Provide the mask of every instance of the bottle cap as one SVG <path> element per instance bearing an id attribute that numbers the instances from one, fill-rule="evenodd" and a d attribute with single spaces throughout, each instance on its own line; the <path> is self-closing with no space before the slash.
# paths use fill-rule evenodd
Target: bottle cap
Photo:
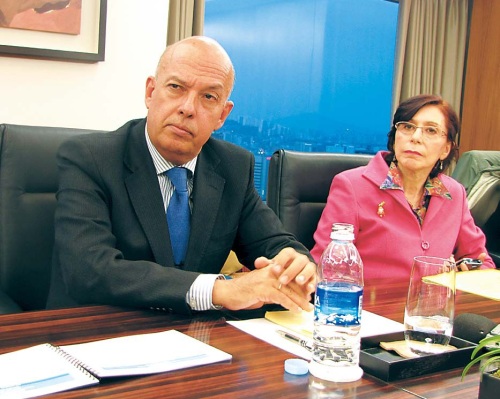
<path id="1" fill-rule="evenodd" d="M 287 359 L 285 362 L 285 371 L 290 374 L 297 375 L 302 375 L 307 374 L 309 370 L 308 366 L 308 362 L 302 359 Z"/>
<path id="2" fill-rule="evenodd" d="M 330 235 L 331 240 L 332 239 L 341 240 L 353 241 L 354 239 L 354 226 L 350 224 L 342 223 L 334 223 L 332 226 L 332 231 Z"/>

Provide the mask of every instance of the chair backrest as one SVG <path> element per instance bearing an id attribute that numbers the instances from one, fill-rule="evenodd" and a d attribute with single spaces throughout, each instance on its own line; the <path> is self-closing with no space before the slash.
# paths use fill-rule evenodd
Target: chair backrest
<path id="1" fill-rule="evenodd" d="M 468 202 L 472 216 L 477 226 L 482 229 L 486 237 L 486 247 L 497 267 L 500 267 L 500 151 L 486 151 L 472 150 L 461 155 L 451 176 L 464 185 L 466 189 Z"/>
<path id="2" fill-rule="evenodd" d="M 478 225 L 483 231 L 486 237 L 486 247 L 497 268 L 500 268 L 500 179 L 489 186 L 471 210 L 471 214 Z"/>
<path id="3" fill-rule="evenodd" d="M 464 152 L 460 157 L 452 173 L 452 177 L 461 183 L 465 187 L 468 197 L 481 178 L 494 174 L 500 175 L 500 151 L 489 151 L 471 150 L 473 151 Z"/>
<path id="4" fill-rule="evenodd" d="M 310 250 L 314 245 L 313 236 L 326 203 L 333 176 L 345 170 L 366 165 L 372 157 L 371 155 L 323 153 L 300 152 L 280 149 L 271 156 L 269 168 L 267 198 L 267 204 L 277 215 L 283 224 L 285 229 L 292 234 Z"/>
<path id="5" fill-rule="evenodd" d="M 50 282 L 51 262 L 54 238 L 54 214 L 56 202 L 55 195 L 58 185 L 58 177 L 56 163 L 56 153 L 61 143 L 72 135 L 94 132 L 91 130 L 0 124 L 0 289 L 17 303 L 22 310 L 36 310 L 45 308 Z"/>

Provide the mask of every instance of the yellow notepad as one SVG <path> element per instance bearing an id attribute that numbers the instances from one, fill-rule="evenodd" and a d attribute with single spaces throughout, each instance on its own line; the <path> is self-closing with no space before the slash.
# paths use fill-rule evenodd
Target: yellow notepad
<path id="1" fill-rule="evenodd" d="M 464 272 L 456 272 L 456 289 L 495 300 L 500 301 L 500 270 L 492 269 L 487 269 L 483 270 L 476 270 Z M 427 277 L 426 280 L 436 282 L 434 283 L 441 284 L 441 275 L 437 275 L 435 276 Z"/>
<path id="2" fill-rule="evenodd" d="M 306 337 L 312 338 L 313 330 L 314 326 L 313 319 L 313 312 L 308 312 L 304 311 L 300 312 L 280 311 L 267 311 L 265 315 L 266 319 L 276 324 L 287 328 L 293 331 Z"/>
<path id="3" fill-rule="evenodd" d="M 280 326 L 284 327 L 301 335 L 306 338 L 312 338 L 314 326 L 314 313 L 303 311 L 299 313 L 288 311 L 269 311 L 264 315 L 266 319 Z M 403 331 L 403 325 L 397 322 L 379 315 L 363 310 L 361 318 L 361 337 L 371 336 Z"/>

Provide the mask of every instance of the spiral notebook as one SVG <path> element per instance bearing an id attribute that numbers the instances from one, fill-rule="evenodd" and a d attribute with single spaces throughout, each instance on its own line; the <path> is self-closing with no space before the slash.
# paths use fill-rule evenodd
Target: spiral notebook
<path id="1" fill-rule="evenodd" d="M 164 372 L 219 362 L 230 360 L 231 355 L 176 330 L 170 330 L 161 332 L 128 336 L 58 347 L 47 343 L 0 355 L 0 399 L 24 399 L 91 385 L 98 384 L 101 378 L 151 374 Z"/>

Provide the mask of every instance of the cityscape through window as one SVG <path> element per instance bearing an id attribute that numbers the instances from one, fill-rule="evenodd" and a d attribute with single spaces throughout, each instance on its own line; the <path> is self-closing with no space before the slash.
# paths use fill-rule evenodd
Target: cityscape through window
<path id="1" fill-rule="evenodd" d="M 215 132 L 214 136 L 237 144 L 250 150 L 256 157 L 255 185 L 262 198 L 266 199 L 267 173 L 269 160 L 273 152 L 281 148 L 309 152 L 358 153 L 373 154 L 386 147 L 387 137 L 391 122 L 391 104 L 398 9 L 398 2 L 383 0 L 206 0 L 204 34 L 214 38 L 222 44 L 232 58 L 236 72 L 236 83 L 231 98 L 235 103 L 235 107 L 222 128 Z"/>

